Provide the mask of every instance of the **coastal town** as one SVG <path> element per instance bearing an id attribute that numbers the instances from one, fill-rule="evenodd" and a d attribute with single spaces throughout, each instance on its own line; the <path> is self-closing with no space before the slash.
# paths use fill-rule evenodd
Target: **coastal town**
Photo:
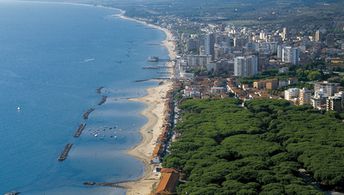
<path id="1" fill-rule="evenodd" d="M 178 20 L 180 23 L 173 23 L 162 19 L 155 23 L 174 32 L 174 37 L 171 41 L 176 43 L 178 56 L 175 60 L 175 79 L 183 83 L 182 96 L 196 98 L 223 97 L 233 95 L 242 100 L 258 98 L 284 98 L 298 105 L 309 104 L 320 110 L 328 110 L 342 111 L 343 91 L 343 80 L 344 44 L 341 33 L 327 32 L 326 28 L 316 29 L 307 29 L 307 33 L 295 31 L 290 32 L 287 27 L 279 28 L 252 28 L 229 26 L 221 24 L 199 24 L 198 33 L 177 33 L 180 28 L 187 26 L 187 22 Z M 293 90 L 296 94 L 289 95 Z M 299 101 L 303 96 L 306 99 Z"/>
<path id="2" fill-rule="evenodd" d="M 164 121 L 160 127 L 160 135 L 156 138 L 149 162 L 153 168 L 149 169 L 155 177 L 145 177 L 141 180 L 149 180 L 146 191 L 130 189 L 128 194 L 155 194 L 159 195 L 175 193 L 177 184 L 183 173 L 173 168 L 164 168 L 160 165 L 164 160 L 164 156 L 168 154 L 170 145 L 179 136 L 175 129 L 175 124 L 179 119 L 179 112 L 178 105 L 186 99 L 218 99 L 235 98 L 244 102 L 255 99 L 274 99 L 279 100 L 284 99 L 297 106 L 308 106 L 323 112 L 337 112 L 344 119 L 344 42 L 343 35 L 344 27 L 343 23 L 330 26 L 307 25 L 297 28 L 292 28 L 278 24 L 274 25 L 241 26 L 229 25 L 219 22 L 214 23 L 199 21 L 195 22 L 181 17 L 160 16 L 156 17 L 133 17 L 135 20 L 161 28 L 168 33 L 167 42 L 174 46 L 168 46 L 169 52 L 174 54 L 169 62 L 174 68 L 171 74 L 173 86 L 166 94 Z M 140 181 L 135 184 L 140 186 Z"/>

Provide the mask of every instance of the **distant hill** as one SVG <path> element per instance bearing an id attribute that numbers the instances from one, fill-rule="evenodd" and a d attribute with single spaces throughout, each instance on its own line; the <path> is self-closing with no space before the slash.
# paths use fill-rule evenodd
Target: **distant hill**
<path id="1" fill-rule="evenodd" d="M 137 0 L 133 1 L 126 1 L 126 8 L 131 16 L 141 16 L 145 17 L 152 16 L 157 16 L 172 15 L 180 17 L 186 17 L 192 20 L 199 21 L 209 21 L 213 22 L 220 21 L 239 21 L 239 23 L 242 21 L 249 21 L 253 24 L 268 22 L 286 23 L 296 25 L 298 23 L 302 24 L 306 22 L 326 23 L 339 21 L 343 21 L 344 11 L 344 1 L 340 0 L 153 0 L 149 1 L 145 0 Z M 111 3 L 119 5 L 119 1 L 107 1 L 107 3 Z"/>
<path id="2" fill-rule="evenodd" d="M 326 27 L 342 27 L 344 22 L 344 0 L 73 0 L 73 2 L 95 4 L 100 4 L 125 9 L 129 16 L 153 18 L 161 16 L 175 16 L 189 19 L 193 21 L 230 23 L 238 25 L 246 25 L 271 24 L 275 23 L 288 26 L 303 27 L 305 24 Z M 66 1 L 64 0 L 41 0 L 44 1 Z"/>

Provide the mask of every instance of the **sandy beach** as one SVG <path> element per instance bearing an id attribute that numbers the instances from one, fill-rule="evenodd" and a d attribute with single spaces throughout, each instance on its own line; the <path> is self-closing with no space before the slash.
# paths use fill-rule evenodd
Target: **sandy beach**
<path id="1" fill-rule="evenodd" d="M 133 99 L 130 100 L 146 103 L 146 108 L 140 113 L 144 116 L 147 117 L 148 121 L 140 130 L 142 137 L 141 143 L 127 152 L 131 155 L 134 156 L 144 162 L 145 166 L 145 172 L 141 179 L 131 182 L 120 184 L 124 187 L 128 189 L 127 194 L 130 195 L 149 195 L 157 184 L 160 178 L 160 174 L 153 172 L 155 166 L 150 164 L 150 159 L 156 143 L 157 138 L 161 134 L 166 112 L 166 103 L 168 99 L 166 98 L 168 91 L 172 89 L 173 83 L 170 79 L 169 81 L 165 81 L 158 86 L 147 89 L 148 94 L 144 97 Z M 166 38 L 162 43 L 168 50 L 170 59 L 173 60 L 176 58 L 175 45 L 173 41 L 171 41 L 173 37 L 172 33 L 168 30 L 155 25 L 149 24 L 143 21 L 138 20 L 124 16 L 125 11 L 122 11 L 121 14 L 117 15 L 120 18 L 137 22 L 144 24 L 150 27 L 158 29 L 162 31 L 166 34 Z M 167 62 L 167 66 L 174 66 L 174 62 L 169 61 L 171 62 Z M 174 73 L 172 69 L 171 74 L 171 78 Z"/>

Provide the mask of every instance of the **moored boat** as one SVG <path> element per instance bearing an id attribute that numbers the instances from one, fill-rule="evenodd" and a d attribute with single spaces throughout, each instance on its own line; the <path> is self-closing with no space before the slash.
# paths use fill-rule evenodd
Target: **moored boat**
<path id="1" fill-rule="evenodd" d="M 159 61 L 159 57 L 155 56 L 150 56 L 147 61 L 150 62 L 158 62 Z"/>

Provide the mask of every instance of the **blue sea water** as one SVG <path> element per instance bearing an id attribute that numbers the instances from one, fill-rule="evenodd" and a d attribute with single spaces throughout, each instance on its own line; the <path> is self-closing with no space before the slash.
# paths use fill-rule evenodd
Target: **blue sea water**
<path id="1" fill-rule="evenodd" d="M 143 96 L 146 88 L 157 84 L 153 82 L 134 82 L 135 80 L 146 79 L 159 76 L 155 70 L 143 70 L 142 66 L 147 65 L 146 58 L 152 54 L 167 59 L 167 50 L 159 44 L 165 37 L 164 33 L 137 23 L 113 16 L 119 11 L 99 7 L 59 4 L 0 1 L 0 194 L 11 191 L 17 191 L 28 194 L 124 194 L 126 190 L 104 187 L 87 187 L 82 185 L 84 181 L 113 182 L 135 179 L 142 175 L 144 167 L 140 161 L 126 154 L 126 150 L 140 142 L 139 129 L 147 120 L 138 113 L 145 107 L 140 103 L 127 101 L 127 98 Z M 67 143 L 74 143 L 67 160 L 58 163 L 57 158 Z M 80 138 L 74 138 L 73 135 L 79 124 L 85 122 L 87 126 Z M 86 122 L 81 115 L 90 108 L 95 108 Z M 101 106 L 97 105 L 103 95 L 109 96 L 107 102 Z M 101 95 L 96 93 L 96 88 L 104 87 Z"/>

